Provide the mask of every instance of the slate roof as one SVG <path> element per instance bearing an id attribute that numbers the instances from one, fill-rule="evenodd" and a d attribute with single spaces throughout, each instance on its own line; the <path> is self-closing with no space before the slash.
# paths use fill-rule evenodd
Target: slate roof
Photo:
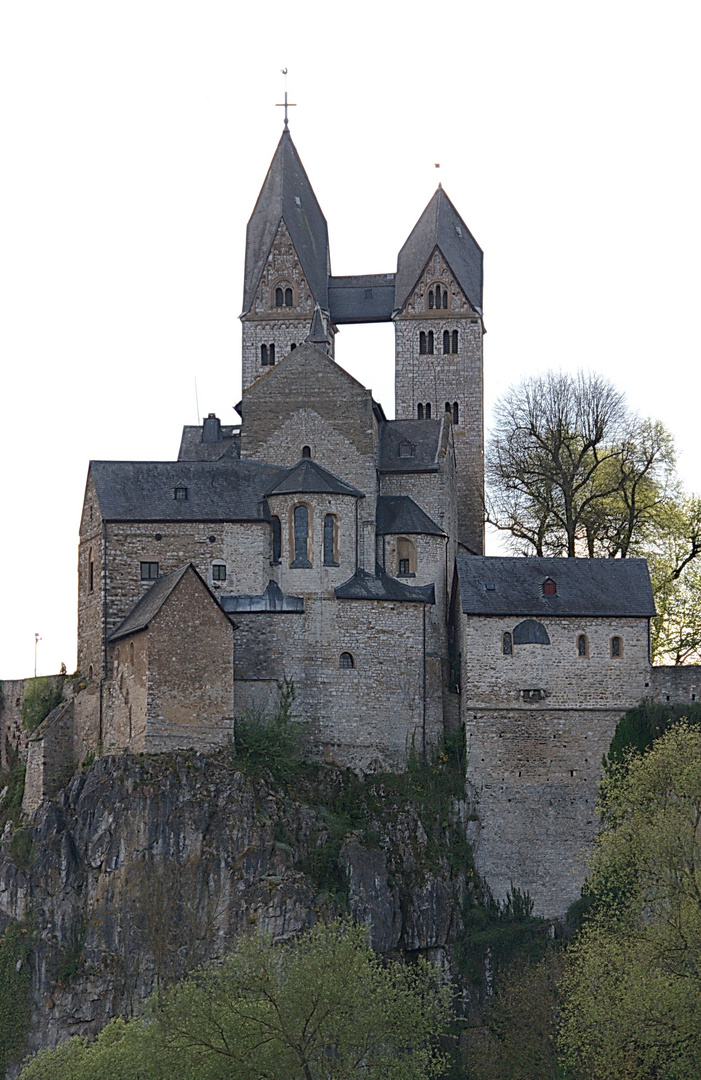
<path id="1" fill-rule="evenodd" d="M 226 595 L 221 597 L 220 603 L 225 612 L 305 612 L 304 598 L 283 593 L 275 581 L 270 580 L 263 594 L 257 595 Z"/>
<path id="2" fill-rule="evenodd" d="M 418 505 L 410 496 L 381 496 L 377 502 L 377 526 L 376 530 L 379 535 L 396 534 L 412 534 L 445 535 L 444 530 L 434 522 Z"/>
<path id="3" fill-rule="evenodd" d="M 348 484 L 327 470 L 311 459 L 303 459 L 292 468 L 284 471 L 282 476 L 277 478 L 273 486 L 265 493 L 269 495 L 315 493 L 325 493 L 351 496 L 364 498 L 364 494 L 356 488 Z"/>
<path id="4" fill-rule="evenodd" d="M 335 588 L 335 596 L 340 599 L 379 600 L 387 600 L 405 602 L 435 604 L 435 589 L 433 584 L 422 586 L 409 586 L 388 575 L 378 564 L 374 576 L 360 567 L 348 581 Z"/>
<path id="5" fill-rule="evenodd" d="M 328 296 L 331 319 L 335 324 L 346 324 L 391 321 L 394 309 L 395 293 L 395 274 L 382 274 L 335 276 L 330 278 Z"/>
<path id="6" fill-rule="evenodd" d="M 324 310 L 328 309 L 328 277 L 330 270 L 327 224 L 288 130 L 284 129 L 247 227 L 243 312 L 247 313 L 250 309 L 280 221 L 284 220 L 314 298 Z"/>
<path id="7" fill-rule="evenodd" d="M 238 457 L 240 450 L 240 425 L 227 425 L 221 427 L 221 438 L 218 442 L 206 443 L 202 441 L 202 425 L 185 425 L 183 430 L 178 457 L 178 461 L 216 461 L 225 456 L 230 457 Z"/>
<path id="8" fill-rule="evenodd" d="M 304 340 L 315 345 L 327 353 L 329 353 L 330 343 L 329 335 L 325 327 L 320 307 L 316 304 L 310 327 L 310 332 Z"/>
<path id="9" fill-rule="evenodd" d="M 402 308 L 425 267 L 435 247 L 439 247 L 457 280 L 473 307 L 481 313 L 482 308 L 483 256 L 482 251 L 440 184 L 400 252 L 398 258 L 394 306 L 397 311 Z"/>
<path id="10" fill-rule="evenodd" d="M 378 426 L 378 469 L 382 472 L 421 472 L 438 471 L 443 419 L 432 420 L 402 420 L 386 421 Z M 413 449 L 412 457 L 400 457 L 400 445 L 407 441 Z"/>
<path id="11" fill-rule="evenodd" d="M 178 569 L 161 577 L 153 584 L 134 606 L 131 611 L 110 637 L 109 641 L 115 641 L 142 630 L 146 629 L 185 575 L 190 570 L 197 576 L 214 604 L 220 606 L 191 562 Z"/>
<path id="12" fill-rule="evenodd" d="M 653 617 L 656 613 L 647 565 L 645 559 L 609 559 L 513 557 L 489 557 L 458 555 L 456 560 L 463 613 L 469 614 L 547 617 L 552 616 Z M 557 591 L 555 596 L 543 596 L 542 585 L 547 576 L 555 580 Z"/>
<path id="13" fill-rule="evenodd" d="M 269 521 L 271 517 L 263 494 L 289 470 L 252 461 L 232 458 L 215 462 L 127 462 L 91 461 L 90 466 L 102 517 L 105 521 Z M 187 499 L 179 500 L 174 499 L 174 488 L 187 487 Z"/>

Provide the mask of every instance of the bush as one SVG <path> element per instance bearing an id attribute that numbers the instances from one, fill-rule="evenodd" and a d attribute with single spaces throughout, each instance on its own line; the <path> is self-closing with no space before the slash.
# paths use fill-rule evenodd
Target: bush
<path id="1" fill-rule="evenodd" d="M 249 774 L 268 770 L 276 780 L 283 781 L 290 778 L 301 763 L 304 740 L 299 722 L 292 717 L 292 710 L 296 694 L 293 681 L 286 678 L 278 686 L 280 693 L 280 700 L 276 711 L 272 717 L 260 711 L 251 710 L 235 720 L 234 737 L 236 764 Z"/>
<path id="2" fill-rule="evenodd" d="M 10 923 L 0 940 L 0 1075 L 4 1075 L 8 1067 L 21 1059 L 26 1039 L 31 1015 L 30 994 L 31 980 L 28 959 L 32 945 L 32 937 L 26 925 L 18 923 Z"/>
<path id="3" fill-rule="evenodd" d="M 29 681 L 25 687 L 21 707 L 22 725 L 29 733 L 33 732 L 57 705 L 63 701 L 63 679 L 61 676 L 56 683 L 49 677 L 39 677 Z"/>
<path id="4" fill-rule="evenodd" d="M 684 717 L 692 725 L 701 724 L 701 702 L 669 703 L 658 703 L 647 701 L 640 705 L 627 711 L 618 723 L 605 761 L 608 767 L 622 763 L 630 749 L 642 754 L 652 746 L 656 739 L 663 735 L 668 728 Z"/>

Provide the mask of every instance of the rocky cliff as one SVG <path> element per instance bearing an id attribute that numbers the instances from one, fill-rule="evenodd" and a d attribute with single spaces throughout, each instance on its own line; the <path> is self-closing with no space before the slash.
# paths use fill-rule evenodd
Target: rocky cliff
<path id="1" fill-rule="evenodd" d="M 139 758 L 125 755 L 100 759 L 76 774 L 54 800 L 43 802 L 22 835 L 7 824 L 0 846 L 0 930 L 19 920 L 31 936 L 31 1015 L 26 1050 L 52 1046 L 77 1033 L 94 1034 L 112 1015 L 137 1013 L 148 995 L 222 950 L 237 935 L 262 927 L 281 941 L 324 916 L 346 912 L 369 926 L 374 948 L 388 955 L 423 953 L 458 973 L 465 912 L 477 895 L 466 832 L 466 808 L 456 785 L 440 784 L 439 768 L 427 768 L 412 784 L 404 777 L 365 779 L 334 767 L 306 766 L 283 786 L 268 775 L 246 776 L 226 752 L 208 758 L 195 753 Z"/>

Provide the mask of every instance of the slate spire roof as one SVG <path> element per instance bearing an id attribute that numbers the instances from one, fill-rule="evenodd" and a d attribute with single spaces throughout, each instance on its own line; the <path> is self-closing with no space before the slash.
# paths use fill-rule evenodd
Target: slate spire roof
<path id="1" fill-rule="evenodd" d="M 284 129 L 247 227 L 243 314 L 250 310 L 272 244 L 281 221 L 285 223 L 315 301 L 324 310 L 328 310 L 328 281 L 330 266 L 327 223 L 288 130 Z"/>
<path id="2" fill-rule="evenodd" d="M 468 299 L 478 312 L 482 312 L 483 252 L 440 184 L 399 253 L 395 287 L 395 310 L 400 311 L 424 269 L 435 247 L 439 248 Z"/>
<path id="3" fill-rule="evenodd" d="M 319 304 L 317 302 L 314 312 L 311 323 L 310 331 L 305 340 L 315 345 L 319 348 L 328 353 L 330 348 L 330 339 L 327 331 L 325 327 L 323 318 Z"/>

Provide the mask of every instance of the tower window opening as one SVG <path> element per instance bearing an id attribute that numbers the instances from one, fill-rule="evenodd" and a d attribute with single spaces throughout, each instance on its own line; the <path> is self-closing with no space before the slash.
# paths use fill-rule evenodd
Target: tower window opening
<path id="1" fill-rule="evenodd" d="M 275 565 L 280 563 L 282 554 L 282 532 L 280 519 L 277 515 L 273 515 L 271 520 L 272 524 L 272 561 Z"/>
<path id="2" fill-rule="evenodd" d="M 454 402 L 452 407 L 453 421 L 454 426 L 459 424 L 459 406 L 458 402 Z"/>
<path id="3" fill-rule="evenodd" d="M 417 406 L 417 418 L 422 421 L 424 417 L 424 406 L 420 402 Z"/>
<path id="4" fill-rule="evenodd" d="M 420 331 L 419 336 L 419 351 L 420 355 L 425 355 L 427 352 L 427 337 L 425 331 Z"/>
<path id="5" fill-rule="evenodd" d="M 268 349 L 266 344 L 261 344 L 261 366 L 268 366 Z"/>
<path id="6" fill-rule="evenodd" d="M 325 566 L 339 566 L 338 562 L 336 558 L 337 538 L 337 532 L 336 519 L 333 514 L 326 514 L 324 518 L 323 547 L 323 562 Z"/>
<path id="7" fill-rule="evenodd" d="M 582 634 L 578 636 L 577 643 L 577 649 L 579 657 L 588 657 L 588 643 L 586 635 Z"/>
<path id="8" fill-rule="evenodd" d="M 284 295 L 282 287 L 277 287 L 275 291 L 275 307 L 279 308 L 283 307 L 284 301 Z"/>
<path id="9" fill-rule="evenodd" d="M 428 305 L 429 309 L 434 309 L 434 291 L 431 289 L 428 294 Z"/>
<path id="10" fill-rule="evenodd" d="M 445 412 L 446 412 L 452 415 L 452 410 L 450 402 L 446 402 L 445 405 Z"/>
<path id="11" fill-rule="evenodd" d="M 425 408 L 425 417 L 428 421 L 429 420 L 431 419 L 431 405 L 430 403 L 426 403 Z"/>
<path id="12" fill-rule="evenodd" d="M 457 354 L 459 350 L 459 337 L 458 330 L 452 330 L 452 353 Z"/>
<path id="13" fill-rule="evenodd" d="M 310 446 L 306 445 L 302 447 L 302 459 L 311 459 L 311 450 Z"/>
<path id="14" fill-rule="evenodd" d="M 271 343 L 269 347 L 269 353 L 268 351 L 269 359 L 269 365 L 275 365 L 275 344 Z"/>
<path id="15" fill-rule="evenodd" d="M 309 559 L 308 549 L 309 533 L 309 515 L 308 508 L 304 505 L 298 505 L 294 508 L 293 519 L 294 551 L 294 559 L 291 565 L 294 568 L 310 568 L 312 564 Z"/>
<path id="16" fill-rule="evenodd" d="M 339 669 L 344 670 L 350 670 L 355 668 L 355 663 L 352 654 L 348 652 L 341 652 L 339 659 Z"/>
<path id="17" fill-rule="evenodd" d="M 88 580 L 89 592 L 92 593 L 94 589 L 94 560 L 93 549 L 90 547 L 88 559 Z"/>
<path id="18" fill-rule="evenodd" d="M 434 331 L 428 331 L 427 336 L 427 353 L 430 355 L 434 354 Z"/>
<path id="19" fill-rule="evenodd" d="M 443 290 L 442 301 L 442 308 L 447 310 L 448 306 L 448 296 L 447 291 Z"/>
<path id="20" fill-rule="evenodd" d="M 450 333 L 447 329 L 443 333 L 443 354 L 449 354 L 451 350 L 450 347 Z"/>
<path id="21" fill-rule="evenodd" d="M 513 655 L 513 642 L 511 633 L 507 631 L 502 634 L 502 655 L 509 656 Z"/>
<path id="22" fill-rule="evenodd" d="M 286 288 L 284 296 L 284 307 L 293 307 L 293 294 L 291 288 Z"/>

